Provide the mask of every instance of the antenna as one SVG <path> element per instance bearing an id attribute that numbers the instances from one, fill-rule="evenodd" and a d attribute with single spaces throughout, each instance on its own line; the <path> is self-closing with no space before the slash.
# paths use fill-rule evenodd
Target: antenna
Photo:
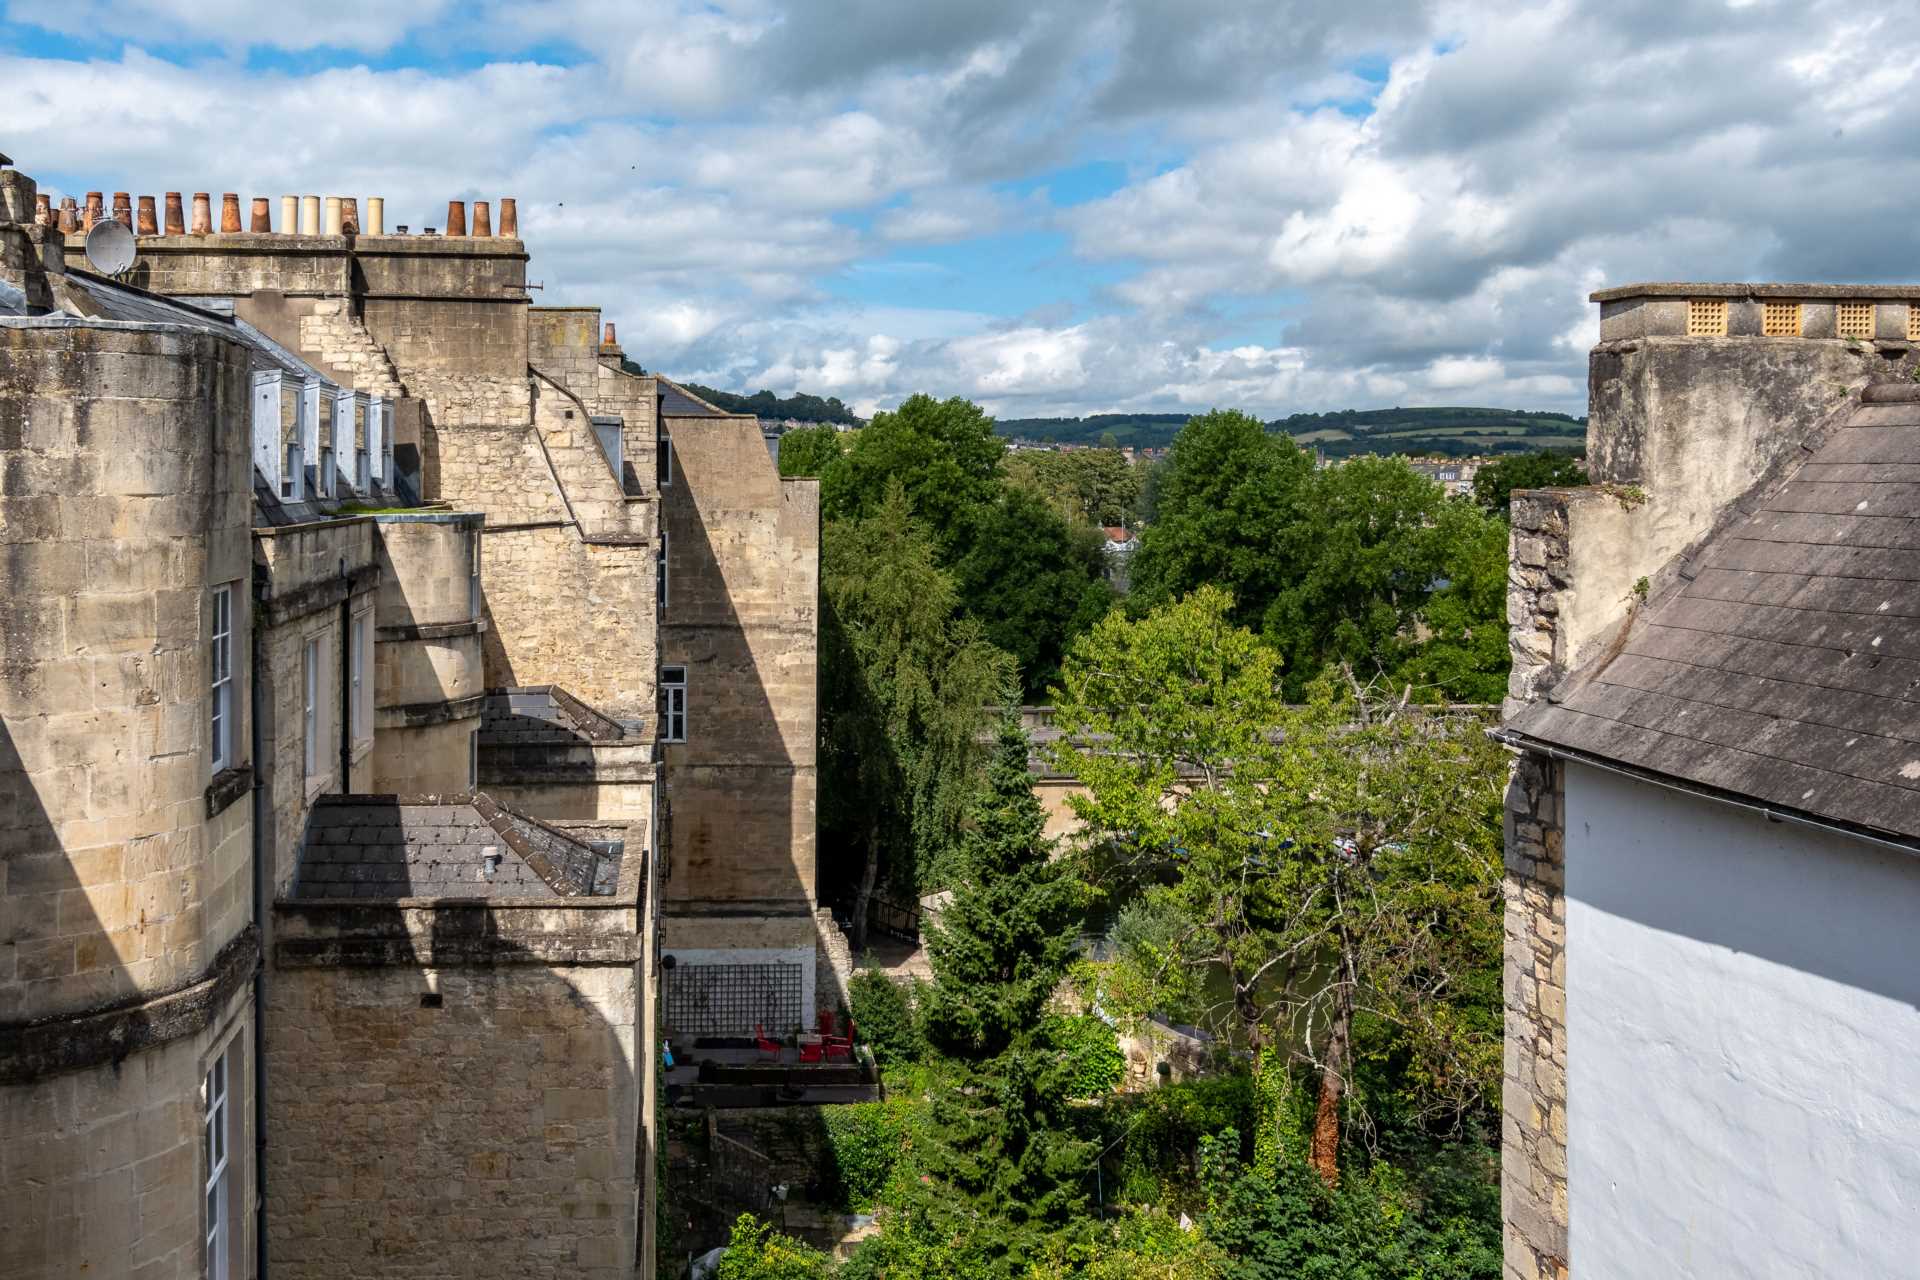
<path id="1" fill-rule="evenodd" d="M 108 219 L 96 223 L 86 236 L 84 246 L 85 256 L 90 266 L 97 273 L 111 277 L 125 271 L 134 264 L 136 253 L 134 233 L 123 224 L 115 220 Z"/>

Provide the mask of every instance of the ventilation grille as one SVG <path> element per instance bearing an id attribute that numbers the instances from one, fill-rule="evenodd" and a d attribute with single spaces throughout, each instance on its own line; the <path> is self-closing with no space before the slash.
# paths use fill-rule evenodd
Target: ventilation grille
<path id="1" fill-rule="evenodd" d="M 1920 342 L 1920 304 L 1908 304 L 1907 336 L 1909 341 Z"/>
<path id="2" fill-rule="evenodd" d="M 1724 300 L 1690 300 L 1688 304 L 1687 321 L 1687 336 L 1727 336 L 1728 303 Z"/>
<path id="3" fill-rule="evenodd" d="M 1801 304 L 1797 302 L 1764 302 L 1763 307 L 1763 335 L 1768 336 L 1799 336 L 1801 331 Z"/>
<path id="4" fill-rule="evenodd" d="M 1842 302 L 1836 306 L 1837 331 L 1841 338 L 1872 338 L 1874 328 L 1874 307 L 1872 303 Z"/>

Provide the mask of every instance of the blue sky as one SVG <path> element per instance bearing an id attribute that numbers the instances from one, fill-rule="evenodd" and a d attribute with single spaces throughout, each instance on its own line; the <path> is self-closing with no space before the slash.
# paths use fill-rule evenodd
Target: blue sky
<path id="1" fill-rule="evenodd" d="M 894 0 L 467 0 L 338 0 L 325 6 L 222 0 L 0 0 L 0 80 L 10 87 L 0 146 L 56 193 L 89 189 L 385 196 L 391 222 L 440 226 L 448 199 L 516 197 L 544 302 L 600 304 L 644 364 L 719 386 L 837 395 L 869 411 L 917 391 L 971 396 L 1004 415 L 1241 407 L 1263 414 L 1400 404 L 1471 403 L 1582 411 L 1594 287 L 1646 278 L 1913 279 L 1907 197 L 1920 175 L 1903 113 L 1920 71 L 1914 25 L 1837 0 L 1554 0 L 1522 7 L 1460 0 L 1277 0 L 1255 7 L 1233 0 L 982 0 L 902 6 Z"/>

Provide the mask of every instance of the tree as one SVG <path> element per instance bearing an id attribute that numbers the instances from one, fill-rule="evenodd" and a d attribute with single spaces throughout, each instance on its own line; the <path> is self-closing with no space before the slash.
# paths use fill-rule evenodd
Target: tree
<path id="1" fill-rule="evenodd" d="M 965 610 L 982 624 L 988 639 L 1017 660 L 1025 697 L 1040 699 L 1056 677 L 1060 662 L 1069 644 L 1112 606 L 1115 596 L 1104 579 L 1105 561 L 1099 533 L 1086 525 L 1068 525 L 1025 489 L 1008 487 L 994 500 L 975 511 L 967 540 L 952 569 Z"/>
<path id="2" fill-rule="evenodd" d="M 1117 449 L 1079 449 L 1067 452 L 1029 450 L 1009 455 L 1003 468 L 1010 484 L 1030 490 L 1047 502 L 1050 508 L 1068 518 L 1099 526 L 1131 524 L 1139 497 L 1139 474 Z"/>
<path id="3" fill-rule="evenodd" d="M 951 901 L 928 930 L 927 949 L 935 980 L 927 994 L 922 1026 L 929 1041 L 948 1055 L 976 1061 L 1000 1055 L 1023 1030 L 1031 1030 L 1070 962 L 1085 903 L 1081 885 L 1066 862 L 1052 859 L 1052 842 L 1044 836 L 1045 818 L 1029 767 L 1030 744 L 1015 709 L 1004 711 L 984 786 L 974 801 L 959 850 Z"/>
<path id="4" fill-rule="evenodd" d="M 733 1223 L 727 1247 L 715 1274 L 715 1280 L 828 1280 L 833 1270 L 831 1258 L 801 1241 L 778 1232 L 769 1224 L 758 1223 L 750 1214 L 742 1214 Z"/>
<path id="5" fill-rule="evenodd" d="M 1506 609 L 1508 562 L 1508 532 L 1506 523 L 1464 502 L 1450 502 L 1445 516 L 1454 526 L 1445 537 L 1447 584 L 1432 595 L 1420 618 L 1428 638 L 1412 648 L 1395 673 L 1395 681 L 1412 686 L 1423 701 L 1497 705 L 1506 695 L 1510 662 Z"/>
<path id="6" fill-rule="evenodd" d="M 1479 717 L 1432 712 L 1341 670 L 1312 684 L 1304 706 L 1282 702 L 1278 656 L 1231 619 L 1232 603 L 1219 588 L 1206 588 L 1137 622 L 1111 615 L 1076 646 L 1063 671 L 1056 764 L 1085 783 L 1090 794 L 1074 802 L 1092 872 L 1156 921 L 1123 963 L 1146 1002 L 1178 1001 L 1257 1056 L 1272 1047 L 1313 1080 L 1317 1100 L 1309 1157 L 1328 1183 L 1338 1178 L 1342 1115 L 1363 1102 L 1352 1094 L 1357 1026 L 1388 1040 L 1414 1064 L 1405 1074 L 1419 1115 L 1460 1114 L 1481 1102 L 1498 1076 L 1500 1013 L 1481 977 L 1500 963 L 1499 800 L 1505 765 Z"/>
<path id="7" fill-rule="evenodd" d="M 893 885 L 911 896 L 939 864 L 957 831 L 977 757 L 976 737 L 983 726 L 983 707 L 1009 684 L 1012 662 L 985 639 L 977 623 L 956 616 L 957 598 L 951 578 L 937 567 L 932 541 L 911 515 L 902 485 L 895 479 L 870 518 L 834 521 L 824 533 L 822 564 L 822 824 L 860 852 L 852 942 L 857 951 L 865 947 L 867 907 L 886 862 Z"/>
<path id="8" fill-rule="evenodd" d="M 780 437 L 778 464 L 782 477 L 824 475 L 845 453 L 845 434 L 830 426 L 791 429 Z"/>
<path id="9" fill-rule="evenodd" d="M 1513 490 L 1584 485 L 1588 483 L 1587 473 L 1576 458 L 1561 452 L 1544 450 L 1534 453 L 1503 458 L 1483 466 L 1474 475 L 1473 501 L 1489 512 L 1506 519 L 1510 514 L 1510 495 Z"/>
<path id="10" fill-rule="evenodd" d="M 850 519 L 873 514 L 885 498 L 890 481 L 897 479 L 904 487 L 911 513 L 930 530 L 944 557 L 951 552 L 976 509 L 994 498 L 1004 444 L 994 433 L 993 421 L 978 406 L 957 397 L 942 401 L 916 394 L 892 412 L 879 413 L 859 432 L 845 456 L 822 477 L 823 512 L 828 519 Z"/>

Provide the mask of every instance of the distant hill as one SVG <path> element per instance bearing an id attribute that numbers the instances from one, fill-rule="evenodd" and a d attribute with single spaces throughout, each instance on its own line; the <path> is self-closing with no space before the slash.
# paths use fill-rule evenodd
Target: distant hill
<path id="1" fill-rule="evenodd" d="M 1450 455 L 1584 448 L 1586 419 L 1554 412 L 1472 407 L 1425 407 L 1296 414 L 1267 423 L 1268 429 L 1288 434 L 1304 446 L 1317 447 L 1330 456 L 1343 457 L 1367 452 Z M 1191 414 L 1107 414 L 1076 418 L 999 419 L 997 430 L 1003 436 L 1069 444 L 1096 445 L 1108 434 L 1121 447 L 1160 448 L 1170 444 Z"/>
<path id="2" fill-rule="evenodd" d="M 857 425 L 859 421 L 855 414 L 836 397 L 823 399 L 803 392 L 781 399 L 763 389 L 751 396 L 717 390 L 689 382 L 684 384 L 691 392 L 724 411 L 735 413 L 750 413 L 765 419 Z"/>

